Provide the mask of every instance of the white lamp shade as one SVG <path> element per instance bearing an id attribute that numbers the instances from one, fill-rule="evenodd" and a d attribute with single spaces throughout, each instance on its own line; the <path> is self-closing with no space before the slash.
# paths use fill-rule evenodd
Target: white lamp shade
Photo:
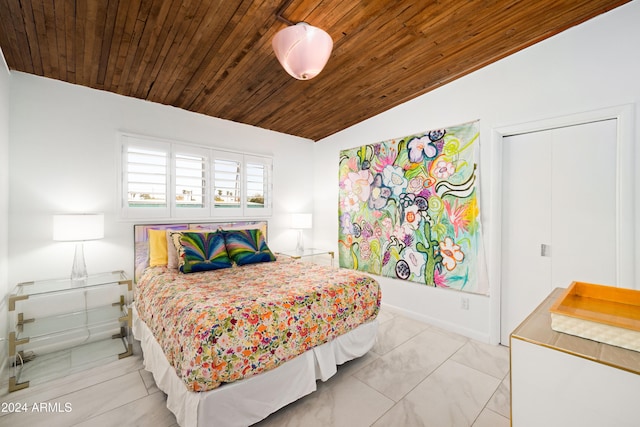
<path id="1" fill-rule="evenodd" d="M 307 80 L 313 78 L 322 71 L 328 60 L 332 50 L 333 42 L 329 34 L 323 30 L 303 22 L 287 27 L 279 31 L 272 40 L 272 47 L 279 61 L 285 70 L 293 77 L 300 80 Z"/>
<path id="2" fill-rule="evenodd" d="M 292 215 L 292 228 L 297 229 L 308 229 L 312 228 L 312 214 L 308 213 L 297 213 Z"/>
<path id="3" fill-rule="evenodd" d="M 100 239 L 104 237 L 104 214 L 61 214 L 53 216 L 53 240 L 58 241 L 80 241 Z"/>

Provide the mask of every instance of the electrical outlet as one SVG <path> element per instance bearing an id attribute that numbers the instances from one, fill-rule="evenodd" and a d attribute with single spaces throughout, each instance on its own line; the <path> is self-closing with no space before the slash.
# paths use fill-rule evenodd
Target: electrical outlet
<path id="1" fill-rule="evenodd" d="M 465 310 L 469 310 L 469 298 L 467 297 L 462 297 L 461 300 L 461 309 Z"/>

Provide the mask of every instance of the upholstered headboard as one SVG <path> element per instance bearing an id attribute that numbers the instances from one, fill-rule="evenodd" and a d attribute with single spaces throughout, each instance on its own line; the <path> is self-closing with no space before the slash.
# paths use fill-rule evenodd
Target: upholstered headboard
<path id="1" fill-rule="evenodd" d="M 217 230 L 260 229 L 268 241 L 267 226 L 267 221 L 234 221 L 232 222 L 192 222 L 161 224 L 138 224 L 134 225 L 134 252 L 135 256 L 134 265 L 134 282 L 138 279 L 144 270 L 149 264 L 149 246 L 148 229 L 163 230 Z"/>

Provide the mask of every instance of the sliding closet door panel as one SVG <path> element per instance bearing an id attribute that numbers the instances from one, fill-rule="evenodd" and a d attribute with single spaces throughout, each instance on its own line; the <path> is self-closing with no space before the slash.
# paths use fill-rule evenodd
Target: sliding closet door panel
<path id="1" fill-rule="evenodd" d="M 551 191 L 552 219 L 552 287 L 568 287 L 572 280 L 612 285 L 616 285 L 616 119 L 553 130 L 552 168 L 553 174 Z"/>
<path id="2" fill-rule="evenodd" d="M 568 287 L 573 280 L 616 285 L 616 148 L 617 121 L 614 119 L 511 136 L 503 138 L 501 301 L 501 342 L 507 345 L 510 332 L 556 287 Z"/>
<path id="3" fill-rule="evenodd" d="M 510 333 L 540 302 L 549 293 L 551 276 L 551 258 L 540 256 L 541 244 L 548 244 L 551 240 L 551 197 L 549 190 L 551 183 L 551 163 L 548 158 L 551 145 L 549 133 L 541 132 L 508 137 L 503 140 L 503 177 L 502 212 L 501 336 L 501 343 L 508 343 Z"/>

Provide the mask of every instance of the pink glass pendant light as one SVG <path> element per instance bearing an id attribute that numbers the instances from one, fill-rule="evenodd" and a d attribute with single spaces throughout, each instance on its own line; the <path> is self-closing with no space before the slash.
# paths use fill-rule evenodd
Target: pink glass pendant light
<path id="1" fill-rule="evenodd" d="M 314 77 L 321 72 L 327 62 L 332 50 L 333 42 L 328 33 L 323 30 L 303 22 L 289 26 L 279 31 L 272 40 L 272 47 L 279 61 L 285 70 L 293 77 L 300 80 L 308 80 Z"/>

